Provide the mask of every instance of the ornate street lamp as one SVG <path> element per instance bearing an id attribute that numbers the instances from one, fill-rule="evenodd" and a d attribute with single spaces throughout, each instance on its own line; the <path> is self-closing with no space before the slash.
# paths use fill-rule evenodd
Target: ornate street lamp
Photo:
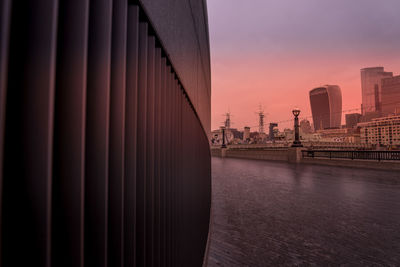
<path id="1" fill-rule="evenodd" d="M 300 113 L 300 109 L 296 108 L 292 110 L 293 115 L 295 116 L 294 123 L 295 139 L 292 145 L 292 147 L 303 147 L 299 138 L 299 122 L 298 117 Z"/>
<path id="2" fill-rule="evenodd" d="M 222 143 L 221 148 L 227 148 L 227 147 L 225 143 L 225 127 L 221 127 L 222 129 Z"/>

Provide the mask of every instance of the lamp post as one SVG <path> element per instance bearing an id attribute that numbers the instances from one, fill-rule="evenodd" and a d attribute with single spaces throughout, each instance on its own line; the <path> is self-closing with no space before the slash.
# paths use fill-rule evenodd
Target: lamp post
<path id="1" fill-rule="evenodd" d="M 292 145 L 292 147 L 303 147 L 299 138 L 299 124 L 298 117 L 300 113 L 300 109 L 296 108 L 292 110 L 293 115 L 295 116 L 294 123 L 295 139 Z"/>
<path id="2" fill-rule="evenodd" d="M 221 127 L 222 129 L 222 143 L 221 148 L 227 148 L 227 147 L 225 143 L 225 127 Z"/>

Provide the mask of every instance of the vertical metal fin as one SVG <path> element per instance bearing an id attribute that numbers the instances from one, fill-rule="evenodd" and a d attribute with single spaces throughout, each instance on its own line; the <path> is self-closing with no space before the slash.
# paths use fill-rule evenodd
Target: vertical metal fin
<path id="1" fill-rule="evenodd" d="M 125 129 L 126 107 L 126 91 L 127 33 L 128 0 L 113 0 L 112 29 L 112 43 L 111 66 L 110 106 L 110 132 L 109 155 L 109 181 L 108 242 L 108 266 L 124 266 L 124 220 L 125 166 Z"/>
<path id="2" fill-rule="evenodd" d="M 108 199 L 109 135 L 110 86 L 111 43 L 112 6 L 112 0 L 104 0 L 90 2 L 88 57 L 87 86 L 86 153 L 85 164 L 85 261 L 85 265 L 92 266 L 107 266 L 108 208 Z"/>
<path id="3" fill-rule="evenodd" d="M 147 134 L 146 145 L 147 145 L 146 152 L 146 202 L 146 266 L 153 266 L 153 259 L 154 235 L 154 163 L 154 122 L 155 96 L 154 92 L 155 88 L 155 74 L 154 70 L 155 66 L 155 40 L 154 36 L 149 36 L 148 39 L 147 84 L 147 90 L 146 129 Z"/>
<path id="4" fill-rule="evenodd" d="M 125 266 L 136 266 L 136 247 L 135 243 L 137 238 L 135 233 L 136 229 L 136 197 L 137 153 L 138 97 L 138 76 L 139 22 L 139 10 L 138 6 L 129 5 L 128 10 L 127 54 L 126 85 L 126 108 L 125 141 L 125 176 L 124 207 L 124 219 L 125 223 L 124 236 L 124 262 Z"/>
<path id="5" fill-rule="evenodd" d="M 84 260 L 83 249 L 84 243 L 84 180 L 85 148 L 86 100 L 87 54 L 89 7 L 88 0 L 61 0 L 59 6 L 56 85 L 55 100 L 54 151 L 52 194 L 52 266 L 83 266 Z"/>
<path id="6" fill-rule="evenodd" d="M 5 124 L 6 90 L 7 86 L 8 64 L 8 56 L 10 24 L 11 14 L 11 0 L 3 0 L 0 4 L 0 196 L 2 195 L 3 175 L 3 166 L 4 140 Z M 1 240 L 2 234 L 1 235 L 2 227 L 1 228 L 2 221 L 2 197 L 0 197 L 0 259 L 2 258 Z M 0 267 L 2 265 L 0 260 Z"/>
<path id="7" fill-rule="evenodd" d="M 136 248 L 137 266 L 146 266 L 145 258 L 146 248 L 146 191 L 147 193 L 146 184 L 146 180 L 147 174 L 146 170 L 147 148 L 147 94 L 148 86 L 147 82 L 148 38 L 148 24 L 140 22 L 139 25 L 139 40 L 138 85 L 138 123 L 137 127 L 138 131 L 137 140 L 138 147 L 137 148 L 137 178 L 136 182 L 137 186 L 136 190 L 137 198 L 136 202 L 137 206 L 137 216 L 136 233 L 137 243 Z"/>
<path id="8" fill-rule="evenodd" d="M 48 0 L 39 0 L 35 1 L 14 1 L 12 11 L 9 50 L 7 96 L 4 151 L 3 188 L 2 196 L 3 200 L 2 223 L 2 266 L 50 266 L 51 232 L 51 193 L 52 171 L 53 129 L 55 66 L 56 61 L 57 17 L 58 1 Z M 22 258 L 20 251 L 25 251 Z"/>

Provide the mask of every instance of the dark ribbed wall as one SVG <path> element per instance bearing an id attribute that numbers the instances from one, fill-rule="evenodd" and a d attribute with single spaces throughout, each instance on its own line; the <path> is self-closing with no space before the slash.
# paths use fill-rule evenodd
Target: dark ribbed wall
<path id="1" fill-rule="evenodd" d="M 195 107 L 206 133 L 210 133 L 211 117 L 211 85 L 210 62 L 210 55 L 207 12 L 206 0 L 140 0 L 147 13 L 150 14 L 150 19 L 159 35 L 160 39 L 165 47 L 180 79 L 186 90 L 191 101 Z"/>
<path id="2" fill-rule="evenodd" d="M 3 0 L 0 4 L 0 191 L 1 266 L 201 266 L 207 245 L 211 195 L 211 178 L 210 155 L 207 134 L 210 124 L 210 67 L 206 8 L 204 1 L 170 1 L 84 0 L 34 0 L 19 1 Z M 177 9 L 183 20 L 176 19 Z"/>

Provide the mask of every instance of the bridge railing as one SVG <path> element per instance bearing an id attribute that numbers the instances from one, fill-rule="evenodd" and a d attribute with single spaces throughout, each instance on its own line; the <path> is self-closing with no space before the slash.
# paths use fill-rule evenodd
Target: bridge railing
<path id="1" fill-rule="evenodd" d="M 319 150 L 326 149 L 339 150 L 373 150 L 373 146 L 370 144 L 350 143 L 328 142 L 318 142 L 306 141 L 302 140 L 303 146 L 307 148 Z M 284 142 L 280 141 L 280 142 L 271 143 L 257 144 L 227 144 L 228 149 L 256 149 L 273 148 L 271 149 L 278 148 L 287 148 L 291 146 L 293 142 Z M 220 148 L 222 144 L 212 144 L 210 148 Z"/>
<path id="2" fill-rule="evenodd" d="M 379 161 L 383 160 L 396 161 L 400 161 L 400 151 L 365 151 L 345 150 L 347 151 L 341 150 L 303 150 L 302 153 L 303 158 L 318 158 L 341 159 L 350 159 L 375 160 Z"/>

